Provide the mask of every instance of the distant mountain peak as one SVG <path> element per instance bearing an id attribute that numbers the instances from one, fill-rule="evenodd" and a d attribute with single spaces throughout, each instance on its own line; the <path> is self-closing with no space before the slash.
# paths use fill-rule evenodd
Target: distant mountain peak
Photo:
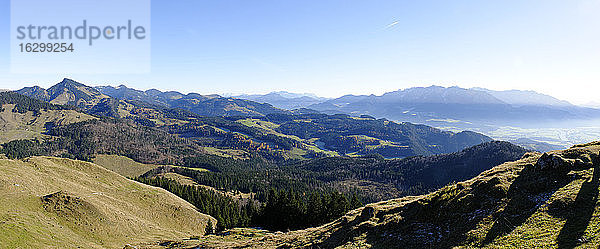
<path id="1" fill-rule="evenodd" d="M 276 94 L 282 97 L 289 98 L 293 98 L 308 97 L 318 99 L 322 99 L 322 97 L 320 97 L 313 93 L 296 93 L 285 91 L 275 91 L 267 94 L 268 95 L 272 94 Z"/>
<path id="2" fill-rule="evenodd" d="M 378 118 L 385 117 L 390 119 L 445 126 L 452 122 L 451 126 L 460 125 L 454 121 L 461 121 L 470 122 L 460 127 L 467 127 L 473 124 L 497 125 L 501 124 L 515 126 L 533 124 L 539 122 L 545 123 L 556 120 L 590 120 L 600 117 L 600 110 L 578 107 L 548 95 L 530 91 L 511 90 L 507 91 L 495 91 L 482 88 L 473 88 L 469 89 L 456 86 L 448 87 L 433 85 L 425 87 L 413 87 L 385 93 L 379 96 L 359 95 L 347 95 L 334 99 L 311 105 L 307 107 L 327 114 L 342 113 L 356 115 L 367 114 Z"/>
<path id="3" fill-rule="evenodd" d="M 117 87 L 108 86 L 94 87 L 102 93 L 117 99 L 128 101 L 138 101 L 157 106 L 161 106 L 171 108 L 178 108 L 190 111 L 200 115 L 212 116 L 231 115 L 238 115 L 261 116 L 272 113 L 286 113 L 286 111 L 275 108 L 269 105 L 261 104 L 245 100 L 223 97 L 217 94 L 205 95 L 197 93 L 190 93 L 186 94 L 175 91 L 162 91 L 155 89 L 151 89 L 143 91 L 121 85 Z"/>
<path id="4" fill-rule="evenodd" d="M 488 93 L 480 91 L 474 91 L 456 86 L 448 87 L 433 85 L 428 87 L 416 87 L 408 88 L 386 93 L 378 97 L 382 101 L 387 102 L 418 103 L 454 104 L 505 104 L 504 102 Z"/>
<path id="5" fill-rule="evenodd" d="M 310 93 L 295 93 L 284 91 L 275 91 L 265 94 L 245 94 L 241 95 L 233 96 L 235 98 L 242 99 L 259 102 L 260 103 L 267 103 L 279 108 L 291 110 L 296 109 L 304 108 L 310 105 L 319 103 L 328 100 L 327 98 L 319 97 L 317 95 Z"/>
<path id="6" fill-rule="evenodd" d="M 470 90 L 479 91 L 488 93 L 501 100 L 509 104 L 517 106 L 529 105 L 536 106 L 574 106 L 567 101 L 561 100 L 554 97 L 531 90 L 507 90 L 497 91 L 484 88 L 476 87 L 474 88 L 470 88 Z"/>
<path id="7" fill-rule="evenodd" d="M 85 85 L 74 80 L 68 78 L 64 78 L 61 82 L 54 86 L 70 87 L 74 86 L 75 87 L 85 87 Z"/>

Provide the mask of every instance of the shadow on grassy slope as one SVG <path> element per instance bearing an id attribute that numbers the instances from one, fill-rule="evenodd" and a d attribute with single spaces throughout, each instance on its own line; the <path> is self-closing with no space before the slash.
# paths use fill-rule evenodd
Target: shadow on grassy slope
<path id="1" fill-rule="evenodd" d="M 559 247 L 567 249 L 573 248 L 584 242 L 583 237 L 585 231 L 590 221 L 595 210 L 599 192 L 600 178 L 600 167 L 596 161 L 592 179 L 583 183 L 574 202 L 570 206 L 565 209 L 566 213 L 562 218 L 566 219 L 566 222 L 559 234 L 557 240 Z"/>
<path id="2" fill-rule="evenodd" d="M 459 245 L 469 239 L 467 232 L 473 230 L 490 212 L 481 210 L 491 210 L 500 205 L 499 201 L 505 197 L 506 193 L 502 186 L 502 181 L 497 177 L 491 177 L 490 179 L 473 182 L 474 189 L 467 188 L 461 184 L 456 184 L 447 186 L 427 197 L 412 201 L 391 209 L 366 207 L 357 218 L 342 225 L 339 229 L 335 231 L 325 240 L 317 245 L 322 248 L 331 248 L 341 246 L 356 237 L 365 236 L 366 243 L 371 245 L 375 248 L 450 248 Z M 390 215 L 400 214 L 402 218 L 380 224 L 375 224 L 386 220 Z"/>
<path id="3" fill-rule="evenodd" d="M 516 228 L 523 224 L 526 220 L 538 210 L 543 202 L 536 202 L 533 197 L 542 194 L 549 197 L 559 189 L 568 184 L 571 180 L 563 174 L 557 172 L 543 171 L 537 170 L 532 167 L 526 167 L 521 172 L 517 178 L 510 186 L 507 194 L 508 202 L 502 211 L 494 214 L 494 222 L 491 229 L 487 233 L 483 242 L 484 245 L 491 243 L 495 239 L 511 232 Z"/>
<path id="4" fill-rule="evenodd" d="M 591 180 L 583 183 L 574 202 L 565 204 L 563 198 L 550 204 L 548 213 L 553 216 L 562 218 L 567 220 L 557 239 L 560 248 L 573 248 L 578 244 L 588 225 L 594 211 L 598 195 L 598 188 L 600 184 L 600 174 L 598 155 L 584 150 L 573 149 L 562 152 L 560 156 L 542 156 L 540 160 L 547 158 L 545 165 L 554 164 L 547 166 L 549 170 L 532 167 L 525 168 L 511 185 L 508 192 L 509 201 L 502 211 L 494 215 L 494 223 L 491 229 L 487 233 L 483 243 L 488 244 L 498 237 L 509 233 L 521 225 L 547 201 L 535 197 L 541 194 L 547 198 L 551 196 L 559 189 L 570 183 L 574 180 L 568 172 L 574 170 L 588 170 L 593 167 L 593 176 Z"/>
<path id="5" fill-rule="evenodd" d="M 463 245 L 479 246 L 483 247 L 488 246 L 498 238 L 511 233 L 517 228 L 525 224 L 529 218 L 537 212 L 543 212 L 566 221 L 556 240 L 560 248 L 572 248 L 586 241 L 585 232 L 592 217 L 598 200 L 600 180 L 600 166 L 598 153 L 585 149 L 576 148 L 557 153 L 549 154 L 501 166 L 470 181 L 449 185 L 426 196 L 419 196 L 394 202 L 385 202 L 366 207 L 353 219 L 344 218 L 326 228 L 330 233 L 321 235 L 319 242 L 307 244 L 313 248 L 328 248 L 351 245 L 360 247 L 364 243 L 371 245 L 375 248 L 452 248 Z M 477 229 L 486 232 L 482 235 L 469 232 Z M 484 227 L 476 228 L 485 221 Z M 578 185 L 583 179 L 587 180 L 583 184 Z"/>

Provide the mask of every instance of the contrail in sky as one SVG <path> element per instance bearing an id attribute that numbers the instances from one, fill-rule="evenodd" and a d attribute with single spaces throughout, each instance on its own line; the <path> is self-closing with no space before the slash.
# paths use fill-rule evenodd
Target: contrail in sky
<path id="1" fill-rule="evenodd" d="M 395 21 L 385 27 L 385 29 L 388 29 L 400 23 L 398 22 L 400 21 Z"/>

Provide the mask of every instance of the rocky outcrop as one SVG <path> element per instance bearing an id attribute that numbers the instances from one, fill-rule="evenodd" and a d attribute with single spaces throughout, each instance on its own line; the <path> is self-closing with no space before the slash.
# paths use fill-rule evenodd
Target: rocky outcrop
<path id="1" fill-rule="evenodd" d="M 540 170 L 550 170 L 563 172 L 567 172 L 574 169 L 583 169 L 593 167 L 593 163 L 598 159 L 598 154 L 592 152 L 588 150 L 576 148 L 572 148 L 567 150 L 558 152 L 548 152 L 543 154 L 537 161 L 535 165 L 535 169 Z"/>

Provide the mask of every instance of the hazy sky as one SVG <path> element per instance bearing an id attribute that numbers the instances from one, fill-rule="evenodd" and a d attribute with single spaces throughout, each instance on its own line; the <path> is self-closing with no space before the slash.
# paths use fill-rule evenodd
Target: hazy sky
<path id="1" fill-rule="evenodd" d="M 122 84 L 141 89 L 152 88 L 204 93 L 262 93 L 278 90 L 297 92 L 312 92 L 322 96 L 333 97 L 349 94 L 376 94 L 413 86 L 437 85 L 471 87 L 476 86 L 494 89 L 531 89 L 577 103 L 600 100 L 600 4 L 600 0 L 454 1 L 418 1 L 284 0 L 244 0 L 152 1 L 152 73 L 136 75 L 106 75 L 100 74 L 74 75 L 67 72 L 52 74 L 10 74 L 9 69 L 9 44 L 10 4 L 8 0 L 1 0 L 0 27 L 0 53 L 0 88 L 16 89 L 28 85 L 51 86 L 66 76 L 90 85 Z"/>

